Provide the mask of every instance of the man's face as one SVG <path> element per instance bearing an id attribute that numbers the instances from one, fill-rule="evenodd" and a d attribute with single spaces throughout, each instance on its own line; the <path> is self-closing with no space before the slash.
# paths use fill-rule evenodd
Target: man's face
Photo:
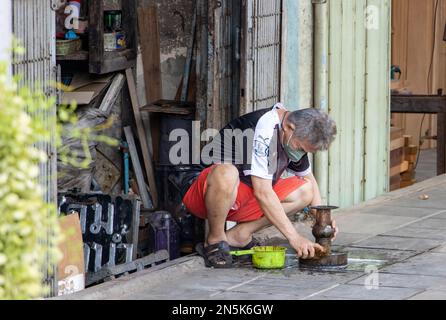
<path id="1" fill-rule="evenodd" d="M 288 145 L 294 150 L 302 150 L 306 152 L 307 153 L 316 153 L 317 151 L 312 145 L 305 140 L 301 140 L 295 136 L 293 135 L 294 131 L 294 129 L 290 128 L 288 130 L 284 130 L 283 137 L 283 142 L 284 146 L 288 141 Z"/>

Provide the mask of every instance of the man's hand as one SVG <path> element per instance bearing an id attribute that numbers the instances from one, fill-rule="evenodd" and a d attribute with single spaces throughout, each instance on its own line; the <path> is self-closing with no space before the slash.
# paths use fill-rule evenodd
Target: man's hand
<path id="1" fill-rule="evenodd" d="M 291 246 L 295 249 L 298 256 L 299 257 L 305 259 L 310 259 L 315 257 L 317 251 L 322 253 L 325 251 L 323 247 L 316 243 L 314 243 L 309 240 L 305 238 L 300 236 L 300 237 L 295 240 L 297 241 L 292 241 L 290 242 Z"/>
<path id="2" fill-rule="evenodd" d="M 336 221 L 334 220 L 332 220 L 332 226 L 335 230 L 334 236 L 331 241 L 333 241 L 331 242 L 335 241 L 337 236 L 339 232 L 339 228 L 336 225 Z"/>

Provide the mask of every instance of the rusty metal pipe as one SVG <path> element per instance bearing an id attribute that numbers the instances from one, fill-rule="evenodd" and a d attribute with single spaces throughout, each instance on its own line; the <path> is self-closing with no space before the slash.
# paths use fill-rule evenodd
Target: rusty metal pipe
<path id="1" fill-rule="evenodd" d="M 311 207 L 312 210 L 316 210 L 316 224 L 313 226 L 312 233 L 315 238 L 317 243 L 324 247 L 324 252 L 321 256 L 326 256 L 331 254 L 331 243 L 335 233 L 335 229 L 332 226 L 331 210 L 339 209 L 338 207 L 330 206 L 320 206 L 316 207 Z"/>
<path id="2" fill-rule="evenodd" d="M 324 248 L 324 252 L 319 252 L 314 259 L 300 259 L 300 265 L 304 267 L 316 268 L 327 267 L 338 267 L 347 265 L 348 259 L 348 255 L 345 253 L 333 253 L 331 249 L 331 245 L 335 232 L 335 230 L 332 225 L 331 211 L 339 208 L 338 207 L 332 206 L 318 206 L 316 207 L 311 207 L 311 209 L 316 211 L 316 222 L 312 229 L 312 233 L 315 238 L 316 242 Z"/>

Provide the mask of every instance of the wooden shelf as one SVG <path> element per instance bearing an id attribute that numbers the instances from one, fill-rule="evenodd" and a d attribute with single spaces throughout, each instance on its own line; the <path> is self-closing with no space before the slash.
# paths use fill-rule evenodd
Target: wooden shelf
<path id="1" fill-rule="evenodd" d="M 135 65 L 136 57 L 136 51 L 132 49 L 124 49 L 124 50 L 104 52 L 102 60 L 95 62 L 90 61 L 90 72 L 93 73 L 101 74 L 119 71 L 122 70 L 133 67 Z"/>
<path id="2" fill-rule="evenodd" d="M 88 51 L 79 51 L 68 55 L 60 56 L 56 56 L 56 60 L 61 61 L 86 61 L 89 59 L 89 55 Z"/>
<path id="3" fill-rule="evenodd" d="M 162 113 L 169 114 L 186 115 L 190 115 L 195 113 L 195 108 L 190 103 L 186 103 L 177 101 L 165 100 L 161 100 L 154 103 L 140 108 L 140 112 Z"/>

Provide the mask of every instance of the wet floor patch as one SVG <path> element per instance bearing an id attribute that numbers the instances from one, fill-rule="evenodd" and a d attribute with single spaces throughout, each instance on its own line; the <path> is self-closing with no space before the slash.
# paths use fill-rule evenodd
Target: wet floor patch
<path id="1" fill-rule="evenodd" d="M 389 261 L 383 260 L 372 259 L 350 258 L 348 260 L 348 264 L 345 269 L 347 271 L 369 272 L 370 272 L 375 269 L 378 269 L 387 265 Z"/>
<path id="2" fill-rule="evenodd" d="M 348 265 L 340 267 L 330 267 L 304 268 L 299 265 L 299 260 L 294 251 L 288 247 L 286 254 L 285 268 L 280 270 L 256 270 L 260 273 L 267 273 L 287 276 L 299 273 L 310 274 L 325 272 L 336 273 L 369 273 L 383 268 L 393 264 L 404 260 L 417 254 L 416 252 L 400 251 L 380 249 L 348 247 L 335 247 L 336 252 L 348 252 Z M 255 270 L 249 258 L 235 263 L 235 267 L 246 269 Z"/>

